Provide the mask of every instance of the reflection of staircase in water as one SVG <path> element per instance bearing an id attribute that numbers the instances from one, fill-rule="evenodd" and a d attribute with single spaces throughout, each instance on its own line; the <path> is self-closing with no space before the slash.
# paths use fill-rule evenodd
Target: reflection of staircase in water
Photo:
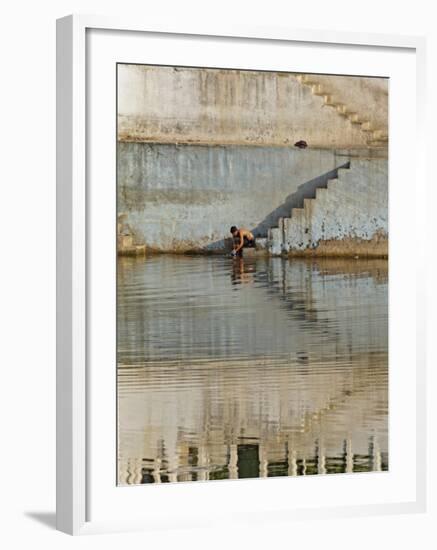
<path id="1" fill-rule="evenodd" d="M 264 288 L 270 298 L 277 299 L 290 317 L 297 320 L 305 330 L 318 338 L 322 335 L 326 343 L 330 342 L 336 349 L 338 353 L 352 347 L 349 338 L 353 338 L 353 334 L 345 338 L 351 329 L 351 322 L 346 318 L 341 323 L 343 313 L 336 311 L 334 316 L 328 312 L 325 295 L 337 295 L 347 298 L 353 285 L 361 285 L 359 294 L 362 298 L 363 306 L 368 292 L 374 293 L 372 286 L 386 285 L 388 280 L 388 260 L 374 259 L 364 260 L 334 259 L 292 260 L 275 258 L 270 260 L 260 259 L 252 259 L 253 265 L 262 266 L 253 271 L 260 288 Z M 380 326 L 376 317 L 372 316 L 371 326 L 362 326 L 362 330 L 372 330 L 361 337 L 363 340 L 370 339 L 374 345 L 376 339 L 380 340 L 380 349 L 387 349 L 387 328 L 386 324 Z M 308 360 L 307 353 L 297 353 L 297 359 L 301 361 Z M 344 274 L 341 281 L 332 281 L 332 275 Z M 386 297 L 381 306 L 388 307 Z M 311 265 L 311 277 L 308 272 L 308 265 Z"/>
<path id="2" fill-rule="evenodd" d="M 331 302 L 332 298 L 343 300 L 356 295 L 366 302 L 366 291 L 386 309 L 386 294 L 382 289 L 380 301 L 376 292 L 385 287 L 387 262 L 379 260 L 353 262 L 352 274 L 343 266 L 346 261 L 321 260 L 311 261 L 312 271 L 308 272 L 308 260 L 255 259 L 256 269 L 248 266 L 256 284 L 232 288 L 249 288 L 262 313 L 271 299 L 278 300 L 286 314 L 299 322 L 292 324 L 299 347 L 282 356 L 209 359 L 192 355 L 174 360 L 150 359 L 141 364 L 124 361 L 118 369 L 119 415 L 119 480 L 121 484 L 237 478 L 258 472 L 256 476 L 283 475 L 302 475 L 387 469 L 387 353 L 368 352 L 360 345 L 350 320 Z M 375 349 L 386 350 L 385 318 L 369 310 L 364 317 L 370 321 L 362 324 L 362 341 L 375 343 Z M 320 338 L 320 346 L 308 352 L 307 344 Z M 217 316 L 220 328 L 225 326 L 226 316 Z M 282 314 L 277 321 L 279 325 L 288 319 Z M 338 323 L 345 325 L 338 333 Z M 171 311 L 177 316 L 180 307 Z M 335 320 L 327 314 L 335 312 Z"/>

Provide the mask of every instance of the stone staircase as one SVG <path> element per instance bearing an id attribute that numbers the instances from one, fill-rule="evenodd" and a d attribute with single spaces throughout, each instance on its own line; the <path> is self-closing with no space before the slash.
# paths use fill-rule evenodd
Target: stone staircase
<path id="1" fill-rule="evenodd" d="M 305 198 L 301 208 L 293 208 L 290 217 L 279 218 L 277 227 L 270 228 L 265 242 L 257 242 L 257 246 L 265 247 L 269 255 L 275 256 L 286 255 L 333 255 L 352 256 L 356 254 L 367 256 L 387 256 L 388 249 L 388 164 L 386 159 L 360 159 L 351 161 L 349 168 L 338 168 L 337 177 L 329 180 L 326 187 L 316 188 L 315 198 Z"/>
<path id="2" fill-rule="evenodd" d="M 365 139 L 369 148 L 387 148 L 388 142 L 388 129 L 387 125 L 388 117 L 388 101 L 381 101 L 383 112 L 375 116 L 371 113 L 364 113 L 365 106 L 362 103 L 362 98 L 366 96 L 359 90 L 354 94 L 353 86 L 360 86 L 362 79 L 357 79 L 354 77 L 343 77 L 347 83 L 343 88 L 332 89 L 332 79 L 327 75 L 318 75 L 296 74 L 296 79 L 303 85 L 309 87 L 315 96 L 322 96 L 324 105 L 336 110 L 339 115 L 345 118 L 352 124 L 358 126 L 361 131 L 365 133 Z"/>

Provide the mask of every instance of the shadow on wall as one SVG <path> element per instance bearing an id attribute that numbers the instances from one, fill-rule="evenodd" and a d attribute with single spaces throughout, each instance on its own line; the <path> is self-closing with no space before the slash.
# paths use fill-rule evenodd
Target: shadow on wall
<path id="1" fill-rule="evenodd" d="M 340 166 L 315 178 L 304 183 L 298 187 L 297 191 L 286 197 L 285 201 L 265 217 L 252 231 L 256 237 L 266 237 L 269 228 L 278 226 L 279 219 L 282 217 L 290 217 L 292 208 L 302 208 L 304 204 L 304 199 L 315 198 L 317 189 L 326 188 L 329 180 L 337 178 L 339 169 L 350 167 L 350 161 Z"/>
<path id="2" fill-rule="evenodd" d="M 304 199 L 315 198 L 317 189 L 326 188 L 329 180 L 337 178 L 339 169 L 348 168 L 351 166 L 349 161 L 332 170 L 321 175 L 300 185 L 295 192 L 286 197 L 285 201 L 269 214 L 254 228 L 247 228 L 257 237 L 266 237 L 269 228 L 278 226 L 279 219 L 283 217 L 290 217 L 292 208 L 302 208 L 304 204 Z M 232 249 L 232 238 L 216 241 L 205 246 L 205 250 L 212 252 L 216 251 Z M 235 224 L 238 225 L 238 220 Z"/>

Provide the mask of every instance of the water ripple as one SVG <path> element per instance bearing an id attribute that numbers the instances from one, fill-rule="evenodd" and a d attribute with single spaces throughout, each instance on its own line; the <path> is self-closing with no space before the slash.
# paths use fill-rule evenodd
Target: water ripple
<path id="1" fill-rule="evenodd" d="M 118 380 L 118 442 L 119 484 L 129 484 L 368 471 L 388 470 L 388 291 L 387 261 L 335 260 L 313 261 L 272 259 L 234 260 L 221 257 L 155 256 L 148 258 L 120 258 L 118 268 L 117 372 Z"/>

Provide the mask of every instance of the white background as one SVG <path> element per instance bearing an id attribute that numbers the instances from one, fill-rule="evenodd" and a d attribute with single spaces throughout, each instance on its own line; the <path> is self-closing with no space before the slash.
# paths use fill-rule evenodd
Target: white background
<path id="1" fill-rule="evenodd" d="M 106 14 L 140 14 L 157 22 L 170 18 L 174 23 L 211 21 L 226 26 L 232 23 L 330 29 L 353 31 L 416 34 L 435 33 L 429 36 L 428 79 L 428 96 L 436 95 L 437 34 L 431 2 L 416 0 L 403 12 L 401 2 L 373 0 L 362 2 L 314 0 L 310 2 L 220 0 L 155 2 L 139 1 L 89 1 L 18 2 L 2 8 L 1 53 L 1 206 L 2 258 L 0 307 L 2 312 L 2 368 L 0 410 L 1 426 L 0 469 L 3 478 L 0 487 L 0 541 L 5 548 L 32 547 L 56 548 L 104 546 L 114 548 L 124 545 L 166 548 L 247 548 L 285 547 L 328 548 L 435 548 L 437 544 L 436 528 L 431 523 L 437 523 L 436 490 L 433 463 L 436 458 L 436 429 L 430 428 L 430 512 L 425 515 L 264 524 L 236 527 L 223 525 L 220 530 L 172 531 L 141 534 L 105 535 L 72 539 L 53 530 L 54 519 L 55 341 L 55 256 L 55 19 L 73 11 Z M 432 367 L 437 364 L 432 335 L 436 333 L 436 292 L 430 285 L 428 296 L 430 316 L 428 355 L 428 383 L 431 418 L 436 416 L 435 398 L 436 380 Z M 433 130 L 437 122 L 436 104 L 428 101 L 429 192 L 423 207 L 435 219 L 436 190 L 432 184 L 431 161 L 436 143 Z M 436 237 L 435 222 L 423 238 L 428 240 L 430 281 L 434 282 L 431 266 Z M 415 250 L 406 250 L 413 262 Z"/>
<path id="2" fill-rule="evenodd" d="M 89 261 L 89 316 L 88 321 L 90 385 L 90 438 L 90 505 L 87 511 L 89 520 L 128 519 L 143 518 L 150 526 L 164 522 L 197 525 L 208 524 L 213 516 L 217 523 L 242 520 L 251 514 L 275 517 L 281 512 L 285 517 L 298 509 L 415 501 L 415 447 L 411 444 L 416 438 L 415 398 L 416 325 L 415 320 L 415 265 L 404 251 L 414 249 L 418 236 L 414 224 L 411 184 L 415 179 L 414 151 L 411 146 L 416 131 L 415 108 L 416 71 L 414 54 L 396 49 L 385 50 L 295 43 L 286 46 L 263 42 L 241 43 L 230 40 L 175 37 L 170 41 L 162 37 L 140 33 L 118 33 L 92 30 L 89 37 L 88 84 L 89 133 L 88 137 L 89 171 L 88 175 L 89 195 L 88 249 Z M 170 484 L 161 487 L 116 487 L 114 481 L 116 466 L 115 380 L 113 367 L 116 363 L 115 244 L 113 237 L 116 230 L 116 164 L 107 160 L 115 157 L 115 69 L 117 61 L 200 66 L 259 68 L 270 70 L 328 72 L 336 74 L 383 75 L 390 77 L 390 184 L 389 188 L 390 236 L 390 362 L 389 366 L 390 392 L 390 471 L 385 474 L 356 474 L 352 476 L 310 476 L 302 482 L 292 479 L 247 480 L 238 483 Z M 404 223 L 410 216 L 411 224 Z"/>

